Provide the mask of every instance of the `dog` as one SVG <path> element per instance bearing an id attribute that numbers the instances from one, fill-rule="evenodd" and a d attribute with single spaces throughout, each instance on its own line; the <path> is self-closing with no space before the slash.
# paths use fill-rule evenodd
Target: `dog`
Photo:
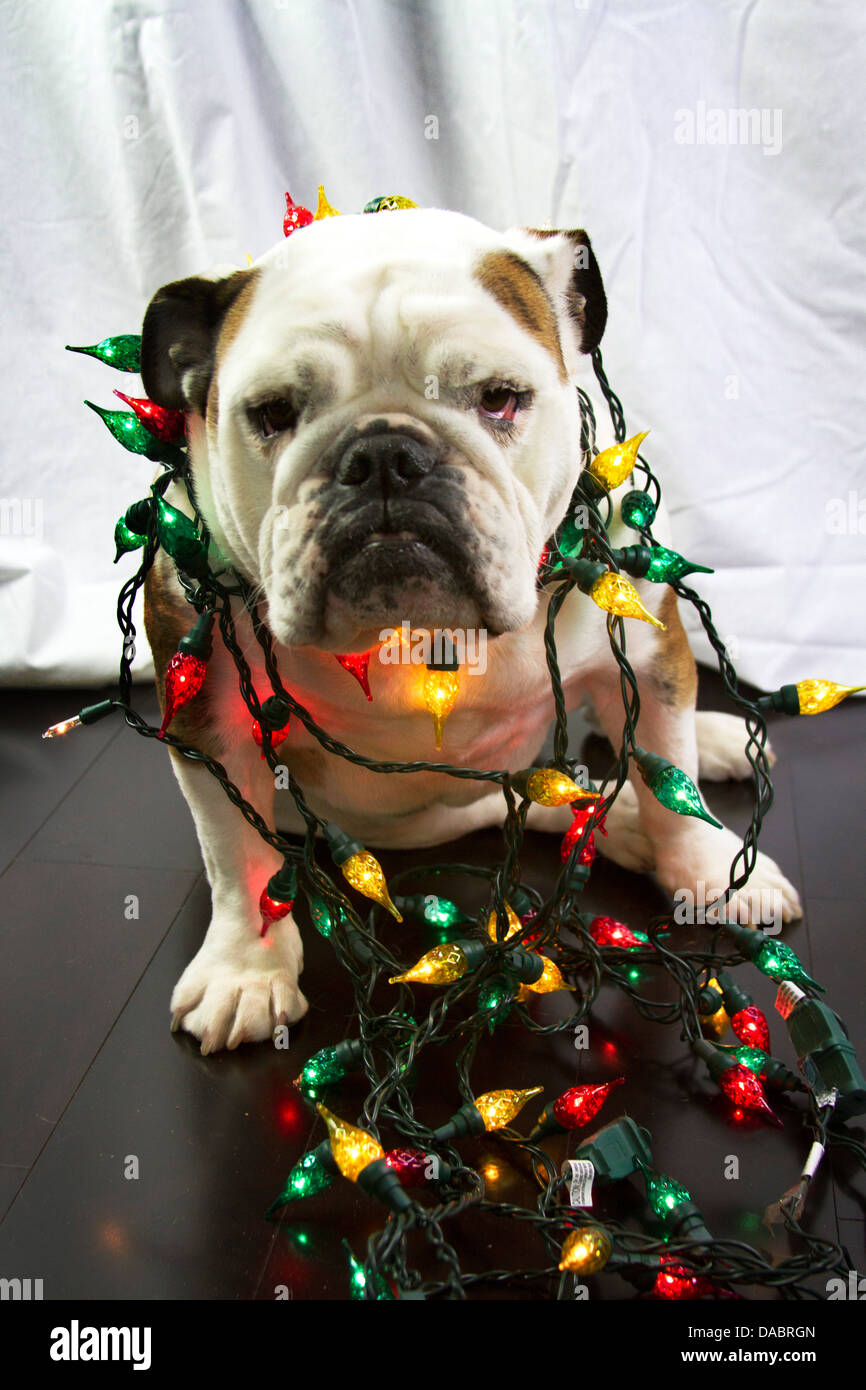
<path id="1" fill-rule="evenodd" d="M 276 648 L 283 685 L 340 741 L 373 759 L 433 760 L 431 719 L 419 696 L 418 667 L 372 661 L 372 705 L 333 656 L 379 648 L 383 631 L 408 620 L 414 630 L 483 630 L 487 635 L 487 673 L 463 679 L 441 755 L 453 764 L 518 771 L 535 763 L 554 712 L 543 642 L 547 605 L 536 586 L 539 555 L 565 514 L 581 465 L 578 382 L 605 329 L 607 308 L 601 274 L 585 232 L 516 229 L 502 234 L 451 210 L 417 209 L 329 217 L 297 231 L 247 269 L 227 269 L 164 286 L 149 304 L 142 330 L 142 378 L 150 400 L 187 413 L 192 487 L 218 558 L 254 586 Z M 308 1007 L 299 987 L 303 944 L 290 914 L 260 940 L 259 891 L 282 860 L 247 823 L 206 770 L 171 751 L 175 775 L 192 812 L 212 893 L 212 923 L 171 996 L 172 1024 L 200 1040 L 202 1053 L 269 1038 L 277 1025 L 299 1021 Z M 327 753 L 294 719 L 279 752 L 314 812 L 371 847 L 426 847 L 502 822 L 506 803 L 499 788 L 429 772 L 388 778 Z M 639 742 L 696 778 L 748 777 L 743 721 L 731 715 L 695 712 L 696 668 L 671 588 L 638 582 L 640 598 L 665 629 L 628 622 L 628 654 L 641 690 Z M 627 868 L 654 872 L 668 893 L 703 883 L 725 885 L 739 840 L 732 832 L 664 809 L 638 778 L 625 785 L 608 815 L 602 851 Z M 204 689 L 174 720 L 170 730 L 215 757 L 272 827 L 300 832 L 304 825 L 253 742 L 232 659 L 217 640 Z M 569 709 L 588 699 L 615 749 L 621 746 L 624 722 L 618 668 L 611 658 L 604 612 L 575 588 L 557 616 L 558 655 Z M 193 617 L 169 558 L 160 550 L 146 586 L 145 618 L 162 699 L 166 665 Z M 730 900 L 729 917 L 749 922 L 759 895 L 774 893 L 786 921 L 801 914 L 797 893 L 774 862 L 760 853 L 748 885 Z M 249 620 L 238 608 L 238 634 L 261 699 L 271 693 Z M 527 825 L 561 834 L 572 821 L 570 809 L 531 805 Z M 611 545 L 634 542 L 615 508 Z M 189 513 L 185 491 L 173 484 L 166 500 Z M 667 522 L 660 513 L 654 534 L 668 544 Z"/>

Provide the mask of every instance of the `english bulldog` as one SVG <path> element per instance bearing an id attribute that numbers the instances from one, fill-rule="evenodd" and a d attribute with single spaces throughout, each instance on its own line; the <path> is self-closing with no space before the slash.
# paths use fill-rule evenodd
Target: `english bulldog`
<path id="1" fill-rule="evenodd" d="M 151 400 L 187 412 L 192 486 L 220 562 L 253 584 L 275 645 L 283 684 L 338 740 L 373 759 L 433 760 L 431 717 L 419 696 L 418 667 L 372 659 L 372 704 L 333 657 L 380 648 L 383 630 L 479 630 L 487 634 L 487 672 L 463 678 L 440 756 L 452 764 L 517 771 L 535 763 L 554 712 L 543 642 L 548 598 L 535 586 L 540 553 L 564 516 L 581 468 L 578 384 L 605 327 L 607 309 L 601 275 L 584 231 L 497 231 L 452 211 L 418 209 L 329 217 L 297 231 L 247 269 L 213 273 L 166 285 L 150 301 L 142 332 L 142 378 Z M 202 1054 L 270 1038 L 275 1026 L 299 1021 L 308 1007 L 299 987 L 303 944 L 290 914 L 261 939 L 258 892 L 282 860 L 249 825 L 206 770 L 172 752 L 174 771 L 193 815 L 212 893 L 211 926 L 171 996 L 172 1023 L 200 1040 Z M 312 810 L 372 848 L 432 846 L 502 822 L 506 802 L 499 788 L 428 772 L 387 778 L 332 756 L 294 719 L 278 756 L 296 778 Z M 642 602 L 665 626 L 628 622 L 628 654 L 641 690 L 639 742 L 696 778 L 747 777 L 745 725 L 738 717 L 695 711 L 696 669 L 671 588 L 638 582 Z M 638 778 L 624 787 L 609 813 L 601 851 L 629 869 L 654 872 L 669 893 L 703 884 L 725 886 L 739 841 L 731 831 L 665 810 Z M 175 719 L 170 730 L 214 756 L 271 825 L 300 833 L 303 824 L 253 741 L 233 662 L 217 639 L 204 689 Z M 610 655 L 605 613 L 575 587 L 557 618 L 558 654 L 570 709 L 588 698 L 615 749 L 621 746 L 624 720 L 618 668 Z M 146 588 L 146 625 L 162 695 L 165 667 L 194 617 L 170 561 L 160 550 Z M 758 895 L 774 894 L 785 921 L 800 915 L 797 893 L 774 862 L 760 853 L 749 883 L 731 902 L 730 916 L 750 922 Z M 238 633 L 262 700 L 271 693 L 248 618 L 237 609 Z M 572 811 L 532 805 L 527 825 L 562 835 Z M 611 545 L 634 542 L 615 509 Z M 175 486 L 166 499 L 188 512 L 185 491 Z M 667 522 L 660 514 L 654 534 L 668 544 Z"/>

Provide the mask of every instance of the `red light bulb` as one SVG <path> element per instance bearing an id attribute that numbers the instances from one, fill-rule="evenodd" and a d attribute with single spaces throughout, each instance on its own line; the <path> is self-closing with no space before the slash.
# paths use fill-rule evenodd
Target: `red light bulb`
<path id="1" fill-rule="evenodd" d="M 572 806 L 574 820 L 563 838 L 560 851 L 561 861 L 566 863 L 572 852 L 574 846 L 584 833 L 587 825 L 596 812 L 597 808 L 596 803 L 582 803 Z M 579 854 L 577 860 L 577 864 L 590 865 L 595 858 L 596 850 L 593 831 L 589 836 L 586 844 Z"/>
<path id="2" fill-rule="evenodd" d="M 662 1255 L 660 1259 L 660 1269 L 655 1282 L 653 1292 L 657 1297 L 669 1300 L 685 1301 L 698 1299 L 715 1291 L 712 1283 L 704 1277 L 695 1275 L 671 1256 Z"/>
<path id="3" fill-rule="evenodd" d="M 388 1151 L 385 1155 L 385 1163 L 396 1175 L 404 1188 L 413 1188 L 425 1186 L 432 1178 L 431 1166 L 432 1162 L 430 1155 L 416 1148 L 405 1147 Z"/>
<path id="4" fill-rule="evenodd" d="M 278 730 L 271 731 L 271 739 L 272 745 L 275 749 L 285 740 L 290 730 L 290 721 L 286 723 L 287 724 Z M 263 748 L 262 730 L 259 721 L 254 720 L 252 724 L 252 734 L 254 741 L 259 748 Z M 266 758 L 263 750 L 261 754 L 261 759 Z"/>
<path id="5" fill-rule="evenodd" d="M 357 654 L 335 654 L 335 658 L 342 667 L 355 677 L 365 694 L 368 701 L 373 701 L 369 683 L 368 672 L 371 651 Z"/>
<path id="6" fill-rule="evenodd" d="M 133 398 L 115 388 L 114 394 L 128 405 L 143 425 L 154 437 L 167 442 L 177 444 L 184 441 L 186 422 L 184 412 L 163 407 L 145 398 Z"/>
<path id="7" fill-rule="evenodd" d="M 284 236 L 288 237 L 297 229 L 310 225 L 314 219 L 313 214 L 306 208 L 295 203 L 287 191 L 285 195 L 286 203 L 286 210 L 283 220 L 283 228 Z"/>
<path id="8" fill-rule="evenodd" d="M 735 1064 L 721 1073 L 717 1078 L 717 1083 L 722 1091 L 734 1105 L 744 1110 L 760 1113 L 771 1119 L 774 1124 L 781 1125 L 767 1101 L 760 1081 L 754 1073 L 741 1064 Z"/>
<path id="9" fill-rule="evenodd" d="M 163 736 L 175 715 L 195 697 L 203 685 L 208 668 L 204 660 L 189 653 L 178 651 L 171 659 L 166 670 L 165 683 L 165 713 L 159 733 L 159 737 Z"/>
<path id="10" fill-rule="evenodd" d="M 625 949 L 654 949 L 651 943 L 641 940 L 627 925 L 606 916 L 600 916 L 593 919 L 589 927 L 589 932 L 593 940 L 600 946 L 613 946 Z"/>
<path id="11" fill-rule="evenodd" d="M 770 1051 L 770 1038 L 769 1027 L 765 1016 L 760 1008 L 755 1005 L 749 1005 L 733 1014 L 730 1019 L 731 1028 L 738 1039 L 742 1042 L 765 1051 Z"/>
<path id="12" fill-rule="evenodd" d="M 271 897 L 265 887 L 260 895 L 259 904 L 259 909 L 262 918 L 261 937 L 265 937 L 269 927 L 289 914 L 293 906 L 293 901 L 283 902 Z"/>
<path id="13" fill-rule="evenodd" d="M 578 1086 L 570 1089 L 564 1093 L 553 1103 L 552 1110 L 553 1117 L 563 1129 L 570 1130 L 584 1126 L 596 1115 L 613 1089 L 624 1082 L 625 1078 L 621 1077 L 607 1083 Z"/>

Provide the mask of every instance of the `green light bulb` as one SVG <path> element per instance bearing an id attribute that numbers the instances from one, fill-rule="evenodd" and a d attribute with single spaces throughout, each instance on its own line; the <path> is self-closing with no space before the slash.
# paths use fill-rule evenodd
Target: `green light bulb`
<path id="1" fill-rule="evenodd" d="M 563 523 L 557 535 L 557 548 L 562 556 L 575 557 L 579 555 L 582 547 L 584 536 L 583 528 L 579 527 L 572 518 L 567 518 Z"/>
<path id="2" fill-rule="evenodd" d="M 120 518 L 115 526 L 114 539 L 116 549 L 115 564 L 124 553 L 132 552 L 145 544 L 146 536 L 139 535 L 132 531 L 127 525 L 124 518 Z"/>
<path id="3" fill-rule="evenodd" d="M 510 1013 L 515 997 L 515 986 L 503 975 L 495 975 L 483 984 L 478 993 L 478 1008 L 481 1013 L 487 1016 L 489 1031 L 493 1032 L 496 1024 L 504 1020 Z"/>
<path id="4" fill-rule="evenodd" d="M 649 1167 L 639 1160 L 639 1165 L 645 1181 L 648 1200 L 655 1214 L 662 1220 L 668 1218 L 682 1203 L 691 1201 L 690 1193 L 674 1179 Z"/>
<path id="5" fill-rule="evenodd" d="M 667 808 L 679 814 L 697 817 L 721 829 L 721 823 L 711 816 L 703 804 L 698 790 L 694 783 L 687 775 L 668 760 L 635 746 L 634 755 L 643 781 L 659 802 Z"/>
<path id="6" fill-rule="evenodd" d="M 284 1206 L 292 1202 L 306 1198 L 326 1189 L 333 1183 L 335 1175 L 327 1170 L 320 1161 L 315 1150 L 310 1150 L 292 1167 L 282 1191 L 268 1209 L 266 1215 L 270 1217 Z"/>
<path id="7" fill-rule="evenodd" d="M 449 927 L 470 920 L 456 904 L 446 898 L 431 895 L 427 898 L 423 914 L 425 920 L 432 925 L 445 927 Z"/>
<path id="8" fill-rule="evenodd" d="M 203 577 L 207 570 L 207 549 L 199 536 L 194 522 L 185 514 L 168 503 L 161 496 L 157 498 L 157 534 L 161 545 L 181 569 L 195 577 Z"/>
<path id="9" fill-rule="evenodd" d="M 726 922 L 725 929 L 734 940 L 742 953 L 763 973 L 776 981 L 788 980 L 798 985 L 804 985 L 824 993 L 824 988 L 809 976 L 796 953 L 782 941 L 770 939 L 762 931 Z"/>
<path id="10" fill-rule="evenodd" d="M 366 1295 L 367 1279 L 363 1266 L 355 1258 L 346 1241 L 343 1242 L 348 1256 L 350 1269 L 350 1300 L 364 1300 Z M 394 1296 L 385 1280 L 378 1274 L 375 1281 L 377 1290 L 376 1301 L 394 1301 Z"/>
<path id="11" fill-rule="evenodd" d="M 713 573 L 711 568 L 690 562 L 676 552 L 659 545 L 653 545 L 651 549 L 651 558 L 645 577 L 652 582 L 671 582 L 694 572 Z"/>
<path id="12" fill-rule="evenodd" d="M 106 365 L 112 366 L 119 370 L 137 373 L 140 369 L 141 335 L 127 334 L 109 337 L 94 345 L 88 346 L 80 346 L 66 345 L 66 350 L 95 357 Z"/>
<path id="13" fill-rule="evenodd" d="M 621 516 L 624 523 L 633 529 L 648 530 L 655 519 L 657 508 L 651 496 L 646 491 L 631 491 L 624 496 L 620 505 Z"/>
<path id="14" fill-rule="evenodd" d="M 770 1059 L 767 1053 L 760 1049 L 745 1044 L 729 1045 L 720 1046 L 719 1050 L 734 1058 L 741 1064 L 745 1066 L 755 1074 L 760 1075 Z"/>
<path id="15" fill-rule="evenodd" d="M 356 1069 L 362 1062 L 363 1045 L 360 1039 L 347 1039 L 336 1045 L 323 1048 L 312 1057 L 306 1064 L 296 1083 L 299 1087 L 314 1088 L 330 1084 L 340 1080 L 350 1072 Z"/>
<path id="16" fill-rule="evenodd" d="M 796 984 L 820 988 L 804 969 L 798 955 L 783 942 L 765 940 L 753 960 L 758 969 L 776 981 L 789 980 Z"/>
<path id="17" fill-rule="evenodd" d="M 313 923 L 320 935 L 326 939 L 330 937 L 334 924 L 330 910 L 325 902 L 317 895 L 309 894 L 308 899 Z"/>

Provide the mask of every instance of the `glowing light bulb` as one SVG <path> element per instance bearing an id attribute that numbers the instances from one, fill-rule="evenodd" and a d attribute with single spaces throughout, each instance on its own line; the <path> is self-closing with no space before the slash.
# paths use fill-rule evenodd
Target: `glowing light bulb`
<path id="1" fill-rule="evenodd" d="M 377 212 L 404 209 L 417 209 L 419 205 L 410 199 L 401 195 L 386 195 L 372 199 L 365 205 L 363 212 L 368 214 Z"/>
<path id="2" fill-rule="evenodd" d="M 66 345 L 66 350 L 91 356 L 116 369 L 129 372 L 140 372 L 140 360 L 141 336 L 128 334 L 109 337 L 94 345 L 88 346 L 80 346 Z"/>
<path id="3" fill-rule="evenodd" d="M 608 570 L 597 579 L 588 594 L 602 610 L 619 617 L 634 617 L 647 622 L 661 630 L 665 630 L 665 625 L 656 618 L 644 607 L 636 590 L 629 580 L 622 575 Z"/>
<path id="4" fill-rule="evenodd" d="M 548 807 L 557 807 L 577 801 L 597 800 L 598 792 L 594 789 L 587 789 L 578 785 L 568 776 L 555 768 L 543 767 L 535 767 L 527 772 L 515 774 L 513 781 L 516 789 L 520 791 L 533 803 Z"/>
<path id="5" fill-rule="evenodd" d="M 660 1268 L 653 1291 L 656 1296 L 668 1300 L 685 1301 L 698 1299 L 714 1291 L 713 1283 L 704 1277 L 695 1275 L 685 1266 L 678 1262 L 675 1257 L 663 1254 L 660 1258 Z"/>
<path id="6" fill-rule="evenodd" d="M 628 493 L 622 499 L 620 506 L 620 513 L 623 522 L 632 529 L 647 530 L 651 527 L 656 515 L 657 507 L 651 496 L 643 491 L 634 490 Z"/>
<path id="7" fill-rule="evenodd" d="M 558 967 L 555 962 L 543 956 L 544 966 L 541 976 L 535 982 L 527 982 L 527 988 L 534 994 L 545 994 L 562 990 L 574 990 L 575 986 L 568 984 L 564 979 Z"/>
<path id="8" fill-rule="evenodd" d="M 597 1272 L 605 1266 L 612 1252 L 612 1241 L 606 1230 L 593 1224 L 571 1232 L 563 1244 L 560 1254 L 559 1271 L 587 1275 Z"/>
<path id="9" fill-rule="evenodd" d="M 716 1079 L 720 1089 L 733 1104 L 741 1109 L 760 1113 L 781 1128 L 781 1124 L 769 1105 L 758 1077 L 751 1069 L 736 1062 L 720 1073 Z"/>
<path id="10" fill-rule="evenodd" d="M 681 1204 L 692 1201 L 689 1192 L 673 1178 L 650 1168 L 644 1163 L 639 1161 L 639 1166 L 644 1177 L 648 1200 L 656 1216 L 662 1219 L 668 1218 Z"/>
<path id="11" fill-rule="evenodd" d="M 295 203 L 288 192 L 285 193 L 286 209 L 283 220 L 283 228 L 284 236 L 288 237 L 298 229 L 310 225 L 313 221 L 313 215 L 307 208 Z"/>
<path id="12" fill-rule="evenodd" d="M 438 946 L 430 950 L 409 970 L 390 979 L 388 983 L 420 983 L 434 985 L 441 985 L 451 983 L 461 978 L 470 967 L 466 952 L 456 942 Z"/>
<path id="13" fill-rule="evenodd" d="M 485 1094 L 475 1099 L 474 1106 L 481 1116 L 486 1131 L 490 1132 L 506 1127 L 517 1116 L 528 1101 L 542 1092 L 543 1088 L 539 1086 L 522 1090 L 506 1089 Z"/>
<path id="14" fill-rule="evenodd" d="M 347 882 L 363 895 L 385 907 L 400 923 L 403 918 L 391 900 L 382 868 L 377 859 L 356 840 L 347 834 L 335 822 L 327 822 L 323 828 L 333 861 L 341 870 Z"/>
<path id="15" fill-rule="evenodd" d="M 266 1216 L 272 1216 L 285 1205 L 314 1195 L 332 1185 L 335 1173 L 324 1165 L 321 1154 L 316 1150 L 310 1150 L 292 1167 L 282 1191 L 267 1210 Z"/>
<path id="16" fill-rule="evenodd" d="M 638 935 L 628 926 L 608 916 L 597 916 L 590 922 L 588 930 L 591 937 L 600 946 L 618 947 L 622 949 L 654 949 L 651 943 L 644 937 Z"/>
<path id="17" fill-rule="evenodd" d="M 341 215 L 338 210 L 331 205 L 325 194 L 323 185 L 318 185 L 318 202 L 316 211 L 313 217 L 313 221 L 323 220 L 325 218 L 337 216 Z"/>
<path id="18" fill-rule="evenodd" d="M 355 677 L 362 689 L 368 701 L 372 701 L 373 698 L 369 683 L 369 666 L 371 651 L 360 653 L 334 654 L 337 661 L 345 670 Z"/>
<path id="19" fill-rule="evenodd" d="M 732 1014 L 730 1020 L 732 1031 L 741 1042 L 762 1050 L 768 1053 L 770 1046 L 770 1036 L 768 1023 L 762 1010 L 757 1005 L 749 1005 Z"/>
<path id="20" fill-rule="evenodd" d="M 377 1140 L 367 1132 L 340 1119 L 319 1102 L 316 1109 L 327 1125 L 332 1155 L 343 1176 L 354 1182 L 368 1165 L 384 1157 L 385 1152 Z"/>
<path id="21" fill-rule="evenodd" d="M 403 918 L 391 900 L 382 868 L 377 859 L 368 850 L 361 850 L 352 855 L 339 866 L 347 882 L 364 896 L 377 902 L 388 910 L 398 922 L 402 922 Z"/>
<path id="22" fill-rule="evenodd" d="M 813 715 L 831 709 L 850 695 L 865 690 L 866 686 L 856 687 L 843 686 L 827 680 L 819 679 L 806 679 L 796 684 L 800 714 Z"/>
<path id="23" fill-rule="evenodd" d="M 599 453 L 588 465 L 588 470 L 592 477 L 610 490 L 617 488 L 622 484 L 635 468 L 640 445 L 650 431 L 645 431 L 634 436 L 626 441 L 612 446 Z"/>
<path id="24" fill-rule="evenodd" d="M 581 1085 L 571 1088 L 547 1105 L 540 1115 L 529 1139 L 534 1141 L 554 1132 L 567 1132 L 584 1126 L 592 1120 L 601 1108 L 612 1091 L 625 1082 L 622 1077 L 607 1083 Z"/>
<path id="25" fill-rule="evenodd" d="M 688 775 L 666 759 L 635 746 L 634 754 L 642 780 L 659 802 L 667 808 L 680 814 L 697 817 L 721 829 L 721 823 L 711 816 L 702 803 L 698 789 Z"/>
<path id="26" fill-rule="evenodd" d="M 453 709 L 458 697 L 460 681 L 459 670 L 437 669 L 428 667 L 424 679 L 423 695 L 425 706 L 432 716 L 433 722 L 436 748 L 441 750 L 445 720 Z"/>
<path id="27" fill-rule="evenodd" d="M 169 443 L 177 444 L 184 441 L 186 421 L 184 412 L 163 407 L 146 398 L 133 398 L 116 389 L 113 393 L 130 407 L 142 425 L 157 438 Z"/>
<path id="28" fill-rule="evenodd" d="M 522 922 L 507 901 L 504 906 L 508 924 L 504 939 L 507 940 L 522 929 Z M 487 932 L 491 940 L 495 942 L 499 940 L 497 933 L 497 917 L 495 910 L 490 913 L 487 923 Z"/>

